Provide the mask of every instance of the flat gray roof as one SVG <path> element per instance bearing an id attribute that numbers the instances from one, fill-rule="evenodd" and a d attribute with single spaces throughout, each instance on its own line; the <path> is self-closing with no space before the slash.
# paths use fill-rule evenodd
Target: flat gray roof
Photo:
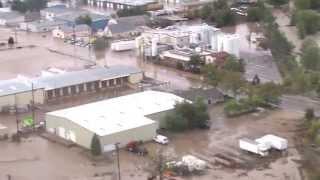
<path id="1" fill-rule="evenodd" d="M 138 69 L 133 67 L 125 66 L 113 66 L 107 68 L 101 67 L 93 69 L 88 69 L 80 71 L 70 72 L 51 76 L 45 77 L 41 77 L 34 80 L 34 84 L 40 88 L 44 86 L 45 90 L 49 90 L 80 84 L 101 80 L 106 80 L 123 77 L 130 76 L 128 75 L 139 73 L 142 71 Z"/>
<path id="2" fill-rule="evenodd" d="M 134 6 L 141 6 L 146 5 L 148 4 L 158 2 L 155 0 L 99 0 L 97 1 L 103 2 L 107 2 L 121 4 L 129 5 Z"/>
<path id="3" fill-rule="evenodd" d="M 40 77 L 33 79 L 23 79 L 19 78 L 7 80 L 0 81 L 0 96 L 5 96 L 9 95 L 16 94 L 32 90 L 32 82 L 34 85 L 34 89 L 40 89 L 51 90 L 56 88 L 60 88 L 74 85 L 101 80 L 106 80 L 128 76 L 132 74 L 141 73 L 142 71 L 136 68 L 127 66 L 114 66 L 106 68 L 102 67 L 92 69 L 88 69 L 80 71 L 68 72 L 61 74 L 54 75 L 45 77 Z"/>
<path id="4" fill-rule="evenodd" d="M 0 81 L 0 96 L 5 96 L 13 94 L 22 93 L 22 92 L 31 91 L 32 89 L 30 84 L 19 79 L 10 79 L 12 80 L 8 80 Z"/>
<path id="5" fill-rule="evenodd" d="M 23 17 L 23 15 L 15 11 L 11 11 L 13 12 L 0 12 L 0 19 L 4 19 L 8 20 L 13 19 L 20 17 Z"/>
<path id="6" fill-rule="evenodd" d="M 49 7 L 42 10 L 40 11 L 44 12 L 48 12 L 58 14 L 71 13 L 76 11 L 75 9 L 67 8 L 66 6 L 62 5 L 57 5 L 55 6 Z"/>

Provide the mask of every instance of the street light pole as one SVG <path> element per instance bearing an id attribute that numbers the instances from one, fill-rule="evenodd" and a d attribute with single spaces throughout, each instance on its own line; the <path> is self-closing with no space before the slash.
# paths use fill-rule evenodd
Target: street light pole
<path id="1" fill-rule="evenodd" d="M 15 109 L 15 113 L 16 127 L 17 135 L 19 135 L 19 126 L 18 115 L 17 102 L 17 98 L 15 93 L 14 97 L 15 101 L 14 107 Z"/>
<path id="2" fill-rule="evenodd" d="M 117 156 L 117 161 L 118 175 L 118 180 L 121 180 L 120 166 L 119 153 L 119 145 L 118 147 L 119 143 L 117 143 L 115 144 Z"/>
<path id="3" fill-rule="evenodd" d="M 32 88 L 31 86 L 32 90 L 32 100 L 31 104 L 32 112 L 33 128 L 34 131 L 35 129 L 35 109 L 34 94 L 34 84 L 33 83 L 31 84 Z"/>

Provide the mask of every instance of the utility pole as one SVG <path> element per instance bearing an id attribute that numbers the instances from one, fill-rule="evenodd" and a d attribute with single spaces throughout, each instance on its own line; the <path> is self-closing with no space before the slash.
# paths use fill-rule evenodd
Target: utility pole
<path id="1" fill-rule="evenodd" d="M 15 43 L 17 44 L 18 43 L 18 39 L 17 30 L 15 26 L 14 30 L 15 38 Z"/>
<path id="2" fill-rule="evenodd" d="M 118 175 L 118 180 L 121 180 L 120 166 L 119 153 L 119 143 L 115 143 L 116 150 L 117 156 L 117 161 Z"/>
<path id="3" fill-rule="evenodd" d="M 73 33 L 74 43 L 74 47 L 73 52 L 74 50 L 73 54 L 74 52 L 74 58 L 75 58 L 74 62 L 74 66 L 76 66 L 76 57 L 77 59 L 76 54 L 76 35 L 75 28 L 76 24 L 73 24 Z"/>
<path id="4" fill-rule="evenodd" d="M 32 93 L 32 100 L 31 104 L 32 112 L 33 128 L 34 131 L 35 129 L 35 112 L 34 97 L 34 85 L 35 84 L 31 83 Z"/>
<path id="5" fill-rule="evenodd" d="M 16 101 L 17 103 L 16 93 L 14 97 L 15 101 L 14 108 L 15 108 L 15 112 L 16 126 L 17 135 L 19 135 L 19 128 L 18 113 L 17 105 Z"/>

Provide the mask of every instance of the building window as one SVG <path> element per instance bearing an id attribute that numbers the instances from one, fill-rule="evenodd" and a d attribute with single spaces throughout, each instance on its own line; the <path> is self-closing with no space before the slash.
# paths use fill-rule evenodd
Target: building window
<path id="1" fill-rule="evenodd" d="M 84 90 L 84 84 L 80 84 L 78 87 L 79 89 L 79 93 L 83 92 Z"/>
<path id="2" fill-rule="evenodd" d="M 114 86 L 114 79 L 112 79 L 109 81 L 110 85 L 110 86 Z"/>
<path id="3" fill-rule="evenodd" d="M 53 92 L 54 91 L 51 90 L 47 91 L 47 97 L 48 99 L 52 99 L 53 97 Z"/>
<path id="4" fill-rule="evenodd" d="M 58 97 L 60 96 L 60 89 L 54 89 L 55 96 Z"/>
<path id="5" fill-rule="evenodd" d="M 86 87 L 87 91 L 91 91 L 92 90 L 91 86 L 92 86 L 90 82 L 88 83 L 86 83 Z"/>
<path id="6" fill-rule="evenodd" d="M 102 88 L 106 88 L 107 86 L 107 81 L 103 81 L 101 82 Z"/>
<path id="7" fill-rule="evenodd" d="M 68 89 L 70 89 L 68 87 L 64 87 L 63 90 L 63 96 L 67 96 L 69 93 Z"/>

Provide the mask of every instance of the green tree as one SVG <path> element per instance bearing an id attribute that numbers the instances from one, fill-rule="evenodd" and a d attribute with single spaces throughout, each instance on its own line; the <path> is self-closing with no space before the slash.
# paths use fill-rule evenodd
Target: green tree
<path id="1" fill-rule="evenodd" d="M 303 65 L 306 69 L 313 70 L 320 70 L 320 49 L 316 42 L 312 40 L 307 40 L 303 43 L 301 51 L 302 49 L 301 61 Z"/>
<path id="2" fill-rule="evenodd" d="M 207 6 L 205 6 L 201 9 L 200 13 L 201 18 L 207 21 L 211 22 L 215 22 L 218 28 L 219 27 L 229 25 L 233 25 L 235 22 L 235 16 L 233 12 L 231 11 L 227 1 L 223 0 L 217 0 L 219 1 L 215 1 L 211 4 Z"/>
<path id="3" fill-rule="evenodd" d="M 186 101 L 181 103 L 177 103 L 174 108 L 173 112 L 169 113 L 165 116 L 166 127 L 170 130 L 175 131 L 183 131 L 189 129 L 199 128 L 202 127 L 207 124 L 207 122 L 209 119 L 209 115 L 207 111 L 207 107 L 205 103 L 201 99 L 197 99 L 193 104 Z"/>
<path id="4" fill-rule="evenodd" d="M 102 151 L 101 150 L 101 146 L 99 138 L 97 134 L 94 134 L 92 138 L 91 145 L 91 151 L 92 155 L 97 156 L 101 155 Z"/>
<path id="5" fill-rule="evenodd" d="M 305 119 L 309 121 L 313 120 L 315 118 L 314 109 L 310 108 L 307 108 L 305 111 Z"/>
<path id="6" fill-rule="evenodd" d="M 92 23 L 92 20 L 90 16 L 89 15 L 85 15 L 83 16 L 79 16 L 76 20 L 76 24 L 85 24 L 91 27 Z"/>
<path id="7" fill-rule="evenodd" d="M 216 23 L 218 28 L 219 27 L 230 25 L 234 25 L 235 23 L 235 17 L 234 13 L 230 10 L 230 8 L 226 9 L 218 10 L 215 10 L 214 16 L 213 14 Z"/>
<path id="8" fill-rule="evenodd" d="M 290 1 L 288 0 L 268 0 L 269 3 L 275 6 L 280 6 L 288 3 Z"/>
<path id="9" fill-rule="evenodd" d="M 244 72 L 244 66 L 242 62 L 243 62 L 243 60 L 239 60 L 234 56 L 230 55 L 226 60 L 223 67 L 224 70 L 235 72 Z"/>
<path id="10" fill-rule="evenodd" d="M 15 41 L 14 43 L 14 38 L 13 37 L 9 37 L 8 40 L 8 44 L 12 46 L 13 44 L 14 46 Z"/>
<path id="11" fill-rule="evenodd" d="M 234 97 L 237 98 L 238 94 L 239 94 L 239 90 L 244 87 L 245 87 L 246 82 L 243 78 L 242 75 L 243 74 L 239 72 L 235 72 L 225 71 L 222 76 L 222 79 L 221 84 L 224 89 L 229 90 L 232 92 Z"/>
<path id="12" fill-rule="evenodd" d="M 278 104 L 280 100 L 279 97 L 281 96 L 282 92 L 281 87 L 278 85 L 272 82 L 268 82 L 268 83 L 257 85 L 259 86 L 256 86 L 254 94 L 259 97 L 261 97 L 264 102 L 267 103 L 273 103 Z"/>
<path id="13" fill-rule="evenodd" d="M 206 82 L 215 87 L 217 87 L 220 83 L 222 79 L 222 74 L 217 68 L 217 67 L 212 64 L 207 64 L 209 65 L 205 65 L 201 70 L 201 73 L 204 75 Z"/>
<path id="14" fill-rule="evenodd" d="M 310 8 L 314 9 L 318 9 L 319 11 L 320 7 L 320 1 L 318 0 L 310 0 Z"/>
<path id="15" fill-rule="evenodd" d="M 205 6 L 201 9 L 200 14 L 200 16 L 202 19 L 209 20 L 210 17 L 212 12 L 213 11 L 212 6 Z"/>
<path id="16" fill-rule="evenodd" d="M 180 114 L 179 114 L 170 113 L 165 116 L 166 128 L 172 131 L 178 132 L 185 131 L 188 127 L 188 123 L 186 119 Z"/>
<path id="17" fill-rule="evenodd" d="M 316 12 L 312 10 L 301 10 L 300 12 L 299 10 L 296 16 L 296 22 L 299 34 L 300 37 L 303 38 L 307 35 L 312 34 L 314 34 L 320 30 L 320 15 Z"/>
<path id="18" fill-rule="evenodd" d="M 189 65 L 198 66 L 202 64 L 202 61 L 200 56 L 198 55 L 193 55 L 190 57 L 190 61 L 188 63 Z"/>
<path id="19" fill-rule="evenodd" d="M 281 59 L 282 58 L 280 57 L 292 55 L 291 54 L 293 47 L 292 43 L 288 41 L 288 40 L 284 34 L 278 30 L 278 28 L 273 26 L 269 26 L 267 31 L 268 31 L 267 35 L 266 35 L 269 42 L 268 41 L 269 46 L 267 46 L 271 48 L 272 55 L 279 59 L 280 61 Z"/>
<path id="20" fill-rule="evenodd" d="M 117 15 L 120 17 L 122 17 L 133 16 L 146 14 L 146 11 L 142 8 L 136 7 L 138 8 L 129 8 L 131 9 L 125 8 L 117 11 Z"/>
<path id="21" fill-rule="evenodd" d="M 311 6 L 311 0 L 295 0 L 294 3 L 295 3 L 295 7 L 299 9 L 309 9 Z"/>
<path id="22" fill-rule="evenodd" d="M 40 11 L 42 9 L 47 7 L 47 0 L 25 0 L 24 2 L 26 6 L 29 11 Z"/>
<path id="23" fill-rule="evenodd" d="M 12 3 L 11 8 L 12 10 L 17 11 L 23 13 L 25 13 L 27 10 L 26 4 L 25 3 L 20 1 L 21 0 L 14 0 Z"/>
<path id="24" fill-rule="evenodd" d="M 248 17 L 247 15 L 248 21 L 254 22 L 261 21 L 263 19 L 264 13 L 259 7 L 251 7 L 250 9 L 249 7 L 248 13 Z"/>
<path id="25" fill-rule="evenodd" d="M 11 9 L 19 12 L 24 13 L 28 11 L 39 11 L 47 6 L 47 0 L 27 0 L 23 1 L 19 0 L 15 0 L 12 2 Z"/>

